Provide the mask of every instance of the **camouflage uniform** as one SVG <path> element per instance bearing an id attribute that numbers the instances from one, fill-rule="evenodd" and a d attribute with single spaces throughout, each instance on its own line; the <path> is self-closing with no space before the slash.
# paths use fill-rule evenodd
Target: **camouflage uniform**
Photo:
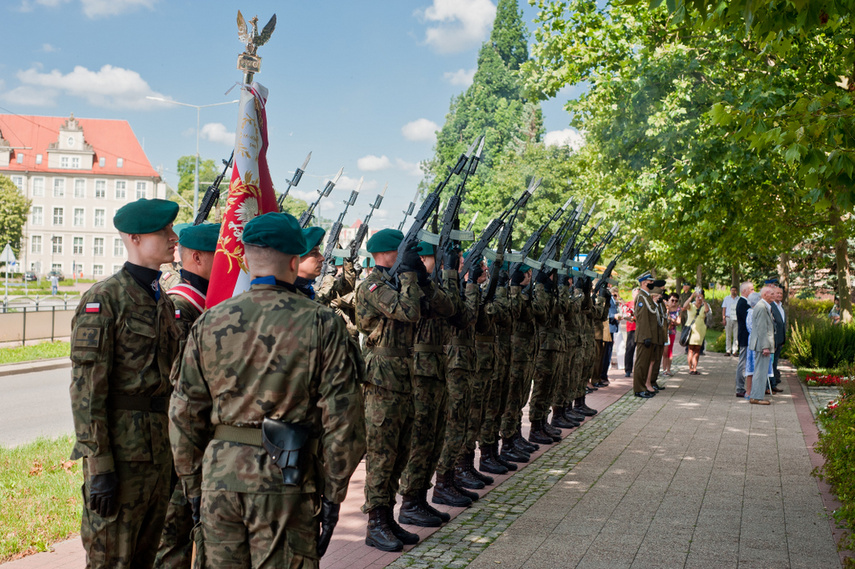
<path id="1" fill-rule="evenodd" d="M 527 402 L 531 386 L 531 379 L 532 363 L 535 356 L 537 345 L 533 340 L 535 333 L 535 311 L 532 306 L 529 294 L 524 292 L 520 286 L 512 285 L 509 290 L 509 299 L 511 315 L 513 320 L 513 332 L 511 338 L 511 360 L 507 402 L 505 411 L 502 418 L 501 431 L 503 438 L 508 439 L 514 438 L 519 432 L 522 416 L 522 410 Z"/>
<path id="2" fill-rule="evenodd" d="M 601 377 L 604 346 L 605 342 L 610 340 L 610 334 L 608 330 L 608 312 L 610 299 L 605 299 L 598 295 L 594 302 L 592 313 L 593 318 L 594 346 L 589 364 L 589 368 L 587 376 L 589 380 L 593 383 L 599 382 Z"/>
<path id="3" fill-rule="evenodd" d="M 179 379 L 170 405 L 170 435 L 176 468 L 190 501 L 201 496 L 201 531 L 204 549 L 197 548 L 197 563 L 211 567 L 317 567 L 318 513 L 321 495 L 335 504 L 345 499 L 348 482 L 364 451 L 364 427 L 360 389 L 361 361 L 340 320 L 329 309 L 307 299 L 289 285 L 272 284 L 256 279 L 248 291 L 207 310 L 192 328 L 182 357 Z M 261 446 L 260 426 L 265 417 L 309 428 L 302 484 L 286 487 L 280 470 Z"/>
<path id="4" fill-rule="evenodd" d="M 338 276 L 328 275 L 323 277 L 321 286 L 317 292 L 317 301 L 333 309 L 335 313 L 344 320 L 349 335 L 358 345 L 359 333 L 356 323 L 355 298 L 355 291 L 357 283 L 357 275 L 352 262 L 346 259 L 343 264 L 343 273 Z"/>
<path id="5" fill-rule="evenodd" d="M 475 344 L 476 368 L 469 376 L 470 405 L 463 445 L 463 453 L 474 453 L 484 420 L 490 385 L 495 369 L 497 353 L 495 317 L 498 310 L 498 302 L 495 298 L 488 303 L 480 303 L 475 328 Z"/>
<path id="6" fill-rule="evenodd" d="M 177 476 L 173 471 L 172 492 L 167 509 L 163 530 L 155 564 L 159 568 L 169 569 L 189 568 L 192 562 L 192 544 L 191 535 L 193 528 L 192 509 L 184 494 L 184 490 Z M 175 307 L 176 323 L 181 331 L 178 354 L 183 353 L 183 349 L 192 326 L 202 313 L 205 307 L 205 294 L 187 281 L 184 272 L 181 281 L 167 292 Z M 177 370 L 173 370 L 172 379 L 177 380 Z M 175 365 L 180 366 L 180 357 L 176 360 Z"/>
<path id="7" fill-rule="evenodd" d="M 534 302 L 547 308 L 547 318 L 538 325 L 538 351 L 534 366 L 533 389 L 529 406 L 529 416 L 532 423 L 545 421 L 552 398 L 552 393 L 557 377 L 563 344 L 561 331 L 563 327 L 563 315 L 568 309 L 567 299 L 545 290 L 543 284 L 538 283 L 535 287 Z"/>
<path id="8" fill-rule="evenodd" d="M 496 288 L 496 296 L 497 302 L 494 322 L 496 337 L 496 356 L 493 374 L 488 380 L 488 394 L 485 404 L 484 418 L 481 429 L 479 443 L 482 448 L 497 443 L 501 420 L 507 404 L 511 355 L 511 330 L 512 320 L 507 287 Z"/>
<path id="9" fill-rule="evenodd" d="M 163 292 L 167 291 L 173 287 L 181 281 L 181 277 L 180 272 L 182 268 L 182 264 L 179 262 L 173 262 L 171 263 L 163 264 L 160 268 L 161 273 L 160 282 L 160 287 Z"/>
<path id="10" fill-rule="evenodd" d="M 591 312 L 591 295 L 574 288 L 571 294 L 571 308 L 568 319 L 566 322 L 569 353 L 568 362 L 569 378 L 568 397 L 569 401 L 573 401 L 584 396 L 587 379 L 583 369 L 583 364 L 585 353 L 584 345 L 588 320 Z"/>
<path id="11" fill-rule="evenodd" d="M 414 344 L 413 387 L 414 412 L 411 445 L 407 463 L 401 478 L 400 493 L 405 496 L 415 495 L 430 488 L 430 480 L 442 449 L 446 423 L 447 392 L 445 382 L 444 344 L 448 333 L 446 319 L 454 315 L 459 305 L 459 295 L 457 281 L 457 271 L 442 271 L 444 286 L 440 288 L 433 284 L 437 301 L 432 301 L 430 310 L 423 312 L 416 329 Z"/>
<path id="12" fill-rule="evenodd" d="M 577 347 L 576 343 L 578 336 L 578 320 L 581 297 L 574 296 L 568 286 L 562 284 L 559 288 L 559 296 L 563 301 L 567 310 L 561 319 L 560 334 L 562 338 L 562 343 L 555 386 L 553 391 L 552 404 L 554 408 L 564 409 L 572 400 L 571 375 L 572 359 Z"/>
<path id="13" fill-rule="evenodd" d="M 396 290 L 385 281 L 386 270 L 378 266 L 356 290 L 357 325 L 366 336 L 365 417 L 367 441 L 365 498 L 363 513 L 378 507 L 392 507 L 395 502 L 399 479 L 408 458 L 412 430 L 413 410 L 412 387 L 412 354 L 416 324 L 421 317 L 421 300 L 424 295 L 417 282 L 417 273 L 409 272 L 398 275 L 400 291 Z"/>
<path id="14" fill-rule="evenodd" d="M 168 422 L 166 408 L 171 389 L 169 378 L 170 369 L 177 354 L 179 331 L 175 323 L 175 309 L 170 299 L 162 293 L 156 301 L 149 289 L 136 282 L 127 265 L 83 294 L 72 322 L 71 360 L 73 365 L 70 392 L 77 440 L 71 455 L 72 461 L 83 457 L 84 497 L 81 536 L 87 555 L 87 567 L 150 567 L 154 562 L 169 498 L 172 458 L 167 437 Z M 106 519 L 88 508 L 91 477 L 116 472 L 118 479 L 118 511 Z"/>

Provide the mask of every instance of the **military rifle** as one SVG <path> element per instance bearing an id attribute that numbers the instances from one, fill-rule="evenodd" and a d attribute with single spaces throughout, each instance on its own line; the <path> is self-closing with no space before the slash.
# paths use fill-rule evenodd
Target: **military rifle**
<path id="1" fill-rule="evenodd" d="M 342 256 L 347 255 L 348 251 L 336 248 L 343 225 L 343 221 L 349 207 L 354 204 L 356 200 L 363 183 L 363 177 L 358 182 L 356 189 L 352 191 L 350 197 L 344 203 L 344 207 L 329 231 L 324 250 L 324 261 L 321 275 L 325 274 L 334 256 Z"/>
<path id="2" fill-rule="evenodd" d="M 538 260 L 538 266 L 533 268 L 531 283 L 534 283 L 539 275 L 543 272 L 549 272 L 560 267 L 555 260 L 556 255 L 568 227 L 572 225 L 580 215 L 582 204 L 580 203 L 574 210 L 574 214 L 562 223 L 558 230 L 553 233 L 548 240 L 541 253 Z M 562 207 L 565 211 L 572 202 L 572 198 L 569 198 Z"/>
<path id="3" fill-rule="evenodd" d="M 370 207 L 369 213 L 365 217 L 357 231 L 356 235 L 350 245 L 348 253 L 348 258 L 355 264 L 361 252 L 361 246 L 370 228 L 370 221 L 375 210 L 377 210 L 382 202 L 385 192 L 388 187 L 388 182 L 381 192 L 376 198 L 374 203 Z M 366 250 L 365 255 L 369 255 Z"/>
<path id="4" fill-rule="evenodd" d="M 492 240 L 502 227 L 504 223 L 502 219 L 493 219 L 483 231 L 478 241 L 473 244 L 468 251 L 464 262 L 459 272 L 461 284 L 461 290 L 465 285 L 465 281 L 463 280 L 468 272 L 475 266 L 480 263 L 488 244 Z"/>
<path id="5" fill-rule="evenodd" d="M 313 153 L 310 151 L 303 163 L 302 166 L 296 169 L 291 179 L 287 181 L 287 186 L 283 192 L 280 195 L 278 199 L 278 205 L 280 212 L 285 211 L 283 207 L 285 198 L 288 194 L 291 188 L 297 186 L 301 179 L 306 167 L 310 160 Z"/>
<path id="6" fill-rule="evenodd" d="M 343 166 L 332 180 L 327 182 L 324 188 L 318 191 L 319 196 L 301 215 L 299 219 L 299 224 L 301 228 L 305 228 L 309 226 L 315 209 L 319 203 L 323 198 L 328 197 L 343 173 Z"/>
<path id="7" fill-rule="evenodd" d="M 568 261 L 575 258 L 574 254 L 577 237 L 592 215 L 596 207 L 596 203 L 594 203 L 584 217 L 576 223 L 572 229 L 572 235 L 567 241 L 561 255 L 559 257 L 559 263 L 566 268 Z M 581 207 L 584 203 L 584 198 L 580 206 Z"/>
<path id="8" fill-rule="evenodd" d="M 224 165 L 224 169 L 215 179 L 211 185 L 207 188 L 194 221 L 192 225 L 198 225 L 206 221 L 212 208 L 218 201 L 221 193 L 219 187 L 224 177 L 226 172 L 232 163 L 234 154 L 234 149 L 228 160 L 223 160 Z"/>
<path id="9" fill-rule="evenodd" d="M 535 269 L 539 269 L 541 265 L 538 261 L 529 257 L 529 256 L 539 242 L 543 234 L 548 228 L 553 223 L 562 217 L 566 208 L 570 204 L 570 199 L 565 204 L 559 207 L 528 239 L 520 252 L 521 258 L 510 266 L 510 272 L 511 274 L 520 268 L 522 264 L 526 264 Z"/>
<path id="10" fill-rule="evenodd" d="M 619 227 L 619 223 L 615 223 L 603 239 L 596 245 L 595 245 L 587 255 L 578 272 L 587 277 L 592 279 L 599 276 L 593 269 L 600 258 L 603 250 L 614 238 Z M 598 223 L 597 227 L 601 224 Z"/>
<path id="11" fill-rule="evenodd" d="M 606 268 L 596 283 L 593 294 L 596 295 L 605 284 L 605 283 L 616 284 L 610 277 L 613 270 L 617 262 L 634 244 L 636 240 L 636 236 L 634 236 L 613 259 Z"/>
<path id="12" fill-rule="evenodd" d="M 406 210 L 403 211 L 404 215 L 398 227 L 398 231 L 403 231 L 404 225 L 408 216 L 412 215 L 415 205 L 415 203 L 420 193 L 418 189 L 417 189 L 415 194 L 412 200 L 409 204 Z"/>

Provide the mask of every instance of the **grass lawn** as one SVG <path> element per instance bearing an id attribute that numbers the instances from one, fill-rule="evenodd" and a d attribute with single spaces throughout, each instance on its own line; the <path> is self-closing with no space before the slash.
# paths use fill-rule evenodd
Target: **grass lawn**
<path id="1" fill-rule="evenodd" d="M 708 328 L 706 333 L 705 340 L 706 346 L 705 350 L 715 352 L 724 353 L 724 345 L 726 337 L 720 341 L 720 346 L 719 343 L 719 337 L 725 336 L 724 330 L 720 331 Z"/>
<path id="2" fill-rule="evenodd" d="M 0 364 L 18 363 L 43 359 L 66 357 L 70 356 L 70 346 L 69 342 L 64 342 L 56 341 L 54 342 L 44 342 L 36 345 L 20 347 L 0 348 Z"/>
<path id="3" fill-rule="evenodd" d="M 80 530 L 82 474 L 79 461 L 68 460 L 74 441 L 72 434 L 55 439 L 40 439 L 30 444 L 12 448 L 0 448 L 0 503 L 4 504 L 0 512 L 0 563 L 28 554 L 47 550 L 50 544 L 67 538 Z"/>

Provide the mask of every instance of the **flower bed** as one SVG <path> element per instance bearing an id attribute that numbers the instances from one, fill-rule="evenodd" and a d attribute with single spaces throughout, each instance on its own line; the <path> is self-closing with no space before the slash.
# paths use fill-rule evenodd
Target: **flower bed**
<path id="1" fill-rule="evenodd" d="M 808 387 L 835 387 L 839 386 L 843 383 L 851 380 L 851 378 L 842 376 L 827 374 L 809 374 L 804 378 Z"/>

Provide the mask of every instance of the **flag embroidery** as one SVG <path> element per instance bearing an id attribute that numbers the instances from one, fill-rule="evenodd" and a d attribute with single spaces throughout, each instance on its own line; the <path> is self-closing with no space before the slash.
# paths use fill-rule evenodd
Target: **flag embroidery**
<path id="1" fill-rule="evenodd" d="M 100 303 L 94 302 L 96 303 L 87 303 L 85 307 L 85 312 L 88 313 L 100 313 Z"/>
<path id="2" fill-rule="evenodd" d="M 373 292 L 378 286 L 378 284 L 377 283 L 373 283 L 368 287 L 370 292 Z"/>
<path id="3" fill-rule="evenodd" d="M 175 309 L 175 317 L 176 319 L 180 319 L 181 315 L 181 313 L 180 309 Z"/>

